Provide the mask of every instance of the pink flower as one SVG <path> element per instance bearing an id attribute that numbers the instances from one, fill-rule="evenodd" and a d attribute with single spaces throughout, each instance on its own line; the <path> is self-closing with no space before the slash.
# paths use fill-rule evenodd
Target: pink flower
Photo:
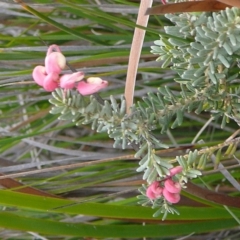
<path id="1" fill-rule="evenodd" d="M 64 56 L 61 52 L 59 47 L 56 45 L 51 45 L 48 49 L 46 58 L 45 59 L 45 67 L 43 66 L 36 66 L 33 71 L 32 76 L 34 80 L 37 84 L 41 86 L 47 91 L 54 91 L 59 85 L 59 75 L 62 70 L 65 66 L 66 64 L 66 60 Z"/>
<path id="2" fill-rule="evenodd" d="M 173 176 L 177 174 L 182 172 L 183 169 L 182 166 L 177 166 L 173 168 L 172 168 L 168 171 L 170 171 L 170 176 Z"/>
<path id="3" fill-rule="evenodd" d="M 166 187 L 163 189 L 163 195 L 166 200 L 171 203 L 178 203 L 180 200 L 180 194 L 178 193 L 172 193 L 167 190 Z"/>
<path id="4" fill-rule="evenodd" d="M 108 83 L 107 81 L 100 79 L 102 78 L 94 77 L 90 77 L 92 78 L 88 78 L 86 82 L 84 81 L 80 81 L 77 86 L 77 90 L 78 90 L 80 94 L 85 95 L 89 95 L 95 93 L 104 88 L 107 87 Z"/>
<path id="5" fill-rule="evenodd" d="M 153 182 L 148 188 L 147 187 L 146 196 L 150 199 L 154 199 L 158 198 L 162 196 L 162 192 L 163 190 L 158 181 Z"/>
<path id="6" fill-rule="evenodd" d="M 164 4 L 166 4 L 166 0 L 162 0 L 160 1 Z"/>
<path id="7" fill-rule="evenodd" d="M 66 58 L 61 52 L 60 48 L 56 45 L 49 46 L 45 60 L 45 66 L 39 66 L 35 67 L 33 71 L 32 76 L 34 80 L 38 85 L 43 87 L 47 91 L 53 91 L 57 88 L 60 87 L 64 89 L 73 89 L 75 86 L 81 95 L 89 95 L 99 91 L 103 88 L 107 87 L 108 82 L 97 77 L 93 77 L 89 78 L 85 81 L 81 81 L 84 79 L 84 72 L 77 72 L 70 74 L 65 74 L 60 77 L 61 71 L 66 67 Z"/>
<path id="8" fill-rule="evenodd" d="M 70 74 L 65 74 L 60 77 L 60 87 L 66 89 L 72 89 L 74 88 L 76 83 L 82 80 L 83 80 L 84 76 L 84 73 L 82 72 L 78 72 Z"/>
<path id="9" fill-rule="evenodd" d="M 47 74 L 52 73 L 60 74 L 63 69 L 65 68 L 66 64 L 66 60 L 65 56 L 61 53 L 60 48 L 56 45 L 50 45 L 48 49 L 46 58 L 45 59 L 45 66 Z"/>
<path id="10" fill-rule="evenodd" d="M 160 181 L 163 182 L 164 182 L 164 187 L 161 187 L 160 183 L 159 181 L 156 181 L 149 185 L 149 186 L 146 191 L 146 195 L 149 199 L 153 200 L 158 198 L 162 196 L 169 202 L 172 203 L 176 203 L 180 201 L 180 197 L 181 187 L 180 183 L 178 182 L 173 181 L 172 176 L 173 176 L 181 172 L 182 172 L 183 168 L 180 166 L 178 166 L 171 169 L 170 168 L 170 172 L 169 177 L 168 177 L 164 180 Z"/>
<path id="11" fill-rule="evenodd" d="M 175 182 L 171 177 L 175 176 L 176 174 L 181 173 L 183 169 L 180 165 L 169 170 L 170 172 L 169 177 L 164 182 L 164 184 L 163 195 L 166 200 L 171 203 L 175 203 L 179 202 L 180 198 L 181 186 L 179 182 Z"/>
<path id="12" fill-rule="evenodd" d="M 180 193 L 181 189 L 181 186 L 179 182 L 175 182 L 171 179 L 166 179 L 164 183 L 165 188 L 169 191 L 167 192 L 174 193 Z"/>

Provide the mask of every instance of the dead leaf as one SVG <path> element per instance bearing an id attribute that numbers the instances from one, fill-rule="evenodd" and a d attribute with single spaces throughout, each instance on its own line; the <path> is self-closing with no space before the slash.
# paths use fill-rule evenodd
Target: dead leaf
<path id="1" fill-rule="evenodd" d="M 169 13 L 173 13 L 190 12 L 210 12 L 223 10 L 227 7 L 231 7 L 230 5 L 223 3 L 225 1 L 221 0 L 223 2 L 217 1 L 205 1 L 187 2 L 177 3 L 173 4 L 159 5 L 152 8 L 148 8 L 146 12 L 146 15 L 157 15 Z"/>

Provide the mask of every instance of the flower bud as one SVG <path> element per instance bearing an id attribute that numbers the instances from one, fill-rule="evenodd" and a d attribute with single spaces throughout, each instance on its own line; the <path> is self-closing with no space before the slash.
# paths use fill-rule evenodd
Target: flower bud
<path id="1" fill-rule="evenodd" d="M 66 64 L 66 60 L 65 56 L 61 53 L 60 48 L 56 45 L 51 45 L 48 49 L 46 58 L 45 59 L 45 66 L 47 74 L 52 73 L 60 74 L 63 69 L 65 68 Z"/>
<path id="2" fill-rule="evenodd" d="M 165 187 L 163 190 L 163 195 L 168 202 L 172 203 L 176 203 L 180 201 L 180 194 L 178 193 L 173 193 L 169 192 Z"/>
<path id="3" fill-rule="evenodd" d="M 179 182 L 175 182 L 171 179 L 167 179 L 166 181 L 165 179 L 164 185 L 167 190 L 171 193 L 179 193 L 181 190 L 181 186 Z"/>
<path id="4" fill-rule="evenodd" d="M 146 192 L 146 196 L 150 199 L 152 199 L 150 200 L 156 199 L 155 193 L 153 193 L 152 189 L 149 187 L 148 187 Z"/>
<path id="5" fill-rule="evenodd" d="M 170 171 L 170 176 L 173 176 L 177 174 L 182 172 L 183 169 L 182 166 L 177 166 L 173 168 L 172 168 L 168 171 Z"/>
<path id="6" fill-rule="evenodd" d="M 147 188 L 146 195 L 149 199 L 154 199 L 158 198 L 162 196 L 162 192 L 163 190 L 160 185 L 159 182 L 156 181 L 154 182 Z"/>

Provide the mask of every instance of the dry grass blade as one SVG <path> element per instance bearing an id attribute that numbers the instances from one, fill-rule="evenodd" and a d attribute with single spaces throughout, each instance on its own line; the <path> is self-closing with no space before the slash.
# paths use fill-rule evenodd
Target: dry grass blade
<path id="1" fill-rule="evenodd" d="M 238 0 L 216 0 L 219 2 L 227 4 L 225 5 L 230 5 L 231 6 L 240 8 L 240 1 Z"/>
<path id="2" fill-rule="evenodd" d="M 127 113 L 130 113 L 130 107 L 132 106 L 133 102 L 134 91 L 135 85 L 138 66 L 139 61 L 142 47 L 145 34 L 145 30 L 139 28 L 135 28 L 129 59 L 129 65 L 127 73 L 125 89 L 125 94 L 127 109 Z M 140 25 L 146 27 L 148 22 L 149 17 L 145 15 L 146 9 L 152 6 L 152 0 L 142 0 L 140 4 L 138 16 L 137 21 L 137 25 Z"/>
<path id="3" fill-rule="evenodd" d="M 239 197 L 232 197 L 225 194 L 219 193 L 206 189 L 204 189 L 190 182 L 188 182 L 187 185 L 186 192 L 188 192 L 195 196 L 199 197 L 206 200 L 214 202 L 218 204 L 234 207 L 239 208 L 240 206 L 240 204 Z"/>
<path id="4" fill-rule="evenodd" d="M 169 13 L 173 13 L 190 12 L 206 12 L 219 11 L 224 9 L 227 7 L 231 7 L 231 6 L 228 2 L 228 4 L 223 3 L 224 1 L 219 2 L 217 1 L 198 1 L 196 2 L 186 2 L 171 4 L 162 5 L 156 6 L 152 8 L 149 8 L 146 12 L 147 15 L 157 15 Z"/>
<path id="5" fill-rule="evenodd" d="M 8 189 L 11 189 L 13 191 L 20 192 L 28 194 L 36 195 L 41 196 L 52 197 L 59 198 L 59 196 L 54 195 L 44 191 L 31 187 L 25 185 L 21 183 L 14 179 L 10 178 L 0 179 L 0 185 Z M 0 175 L 0 176 L 4 176 L 1 172 Z"/>

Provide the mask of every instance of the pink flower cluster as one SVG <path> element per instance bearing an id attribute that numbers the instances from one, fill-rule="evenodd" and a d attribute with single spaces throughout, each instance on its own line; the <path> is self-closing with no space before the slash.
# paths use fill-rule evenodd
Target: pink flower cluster
<path id="1" fill-rule="evenodd" d="M 176 203 L 180 201 L 180 196 L 181 186 L 179 182 L 177 182 L 173 181 L 172 177 L 177 174 L 181 172 L 183 170 L 181 166 L 177 166 L 169 170 L 170 172 L 170 176 L 163 181 L 160 182 L 158 181 L 153 182 L 147 189 L 146 194 L 147 197 L 152 200 L 159 198 L 163 196 L 168 202 L 172 203 Z"/>
<path id="2" fill-rule="evenodd" d="M 32 76 L 34 80 L 38 85 L 43 87 L 47 91 L 53 91 L 59 87 L 65 89 L 71 89 L 76 88 L 80 94 L 85 95 L 89 95 L 99 91 L 99 90 L 108 86 L 108 82 L 97 77 L 93 77 L 89 78 L 85 81 L 83 72 L 77 72 L 70 74 L 65 74 L 61 75 L 61 71 L 66 67 L 66 60 L 65 56 L 61 53 L 60 48 L 56 45 L 51 45 L 48 49 L 47 54 L 45 60 L 45 66 L 36 66 L 33 71 Z"/>

